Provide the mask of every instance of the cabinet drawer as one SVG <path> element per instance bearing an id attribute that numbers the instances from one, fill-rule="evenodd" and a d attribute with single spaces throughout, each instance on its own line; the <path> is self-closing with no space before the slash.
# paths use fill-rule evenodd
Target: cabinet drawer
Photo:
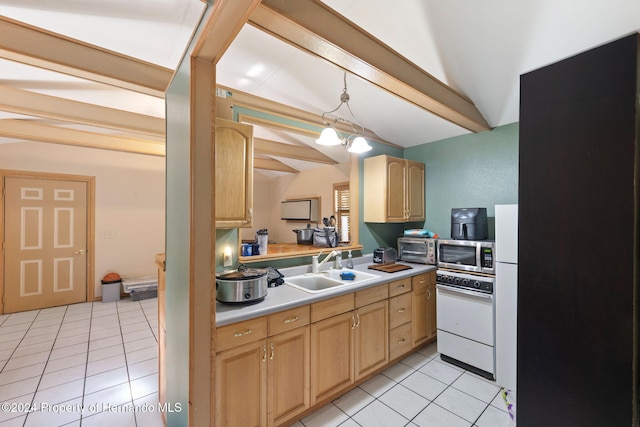
<path id="1" fill-rule="evenodd" d="M 411 333 L 412 327 L 411 323 L 409 322 L 390 330 L 389 341 L 389 359 L 392 360 L 409 352 L 412 347 Z"/>
<path id="2" fill-rule="evenodd" d="M 411 278 L 413 290 L 419 290 L 425 288 L 429 285 L 428 275 L 427 273 L 423 273 L 423 274 L 418 275 Z"/>
<path id="3" fill-rule="evenodd" d="M 216 332 L 217 340 L 216 351 L 218 352 L 241 345 L 246 343 L 265 338 L 267 337 L 267 317 L 261 317 L 256 319 L 252 319 L 245 321 L 236 323 L 218 328 Z"/>
<path id="4" fill-rule="evenodd" d="M 355 293 L 355 307 L 360 307 L 379 301 L 383 300 L 388 298 L 388 284 L 386 283 L 381 285 L 375 286 Z"/>
<path id="5" fill-rule="evenodd" d="M 389 327 L 392 329 L 412 320 L 412 293 L 407 293 L 391 298 L 390 301 L 389 312 L 390 322 Z"/>
<path id="6" fill-rule="evenodd" d="M 270 315 L 268 317 L 268 325 L 269 337 L 301 326 L 309 325 L 310 321 L 310 305 L 299 307 Z"/>
<path id="7" fill-rule="evenodd" d="M 393 297 L 407 292 L 411 291 L 411 277 L 406 278 L 395 281 L 389 283 L 389 297 Z"/>
<path id="8" fill-rule="evenodd" d="M 315 322 L 324 319 L 353 310 L 354 308 L 354 293 L 349 294 L 337 297 L 311 304 L 311 322 Z"/>

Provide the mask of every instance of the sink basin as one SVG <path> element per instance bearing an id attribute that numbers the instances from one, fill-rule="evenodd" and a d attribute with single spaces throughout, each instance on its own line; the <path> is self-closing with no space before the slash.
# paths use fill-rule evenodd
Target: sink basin
<path id="1" fill-rule="evenodd" d="M 380 277 L 374 274 L 351 270 L 344 269 L 342 270 L 331 270 L 319 273 L 309 273 L 301 275 L 284 278 L 285 284 L 312 293 L 316 293 L 321 292 L 339 287 L 351 285 L 375 278 Z M 341 273 L 351 274 L 355 275 L 354 280 L 341 280 Z"/>

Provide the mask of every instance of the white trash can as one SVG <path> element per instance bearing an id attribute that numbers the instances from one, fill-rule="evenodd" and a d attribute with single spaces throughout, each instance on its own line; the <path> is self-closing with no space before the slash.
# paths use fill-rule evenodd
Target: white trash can
<path id="1" fill-rule="evenodd" d="M 107 281 L 103 280 L 101 281 L 102 285 L 102 301 L 103 303 L 119 301 L 120 299 L 120 294 L 122 281 L 120 278 L 119 280 Z"/>

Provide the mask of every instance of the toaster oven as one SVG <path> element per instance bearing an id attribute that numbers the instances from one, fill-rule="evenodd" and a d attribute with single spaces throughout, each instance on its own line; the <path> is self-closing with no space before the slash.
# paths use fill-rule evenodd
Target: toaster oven
<path id="1" fill-rule="evenodd" d="M 437 239 L 422 237 L 401 237 L 397 239 L 398 251 L 398 257 L 401 261 L 418 263 L 436 265 L 437 261 L 437 252 L 436 247 Z"/>

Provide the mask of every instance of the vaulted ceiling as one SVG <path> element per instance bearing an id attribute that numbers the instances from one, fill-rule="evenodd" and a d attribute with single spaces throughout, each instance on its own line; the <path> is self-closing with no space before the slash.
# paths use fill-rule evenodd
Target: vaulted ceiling
<path id="1" fill-rule="evenodd" d="M 338 106 L 345 70 L 352 112 L 374 138 L 403 148 L 518 122 L 519 75 L 623 36 L 640 30 L 640 2 L 633 0 L 538 0 L 534 2 L 515 2 L 507 0 L 464 1 L 404 0 L 395 3 L 382 0 L 330 0 L 316 1 L 264 0 L 219 62 L 216 77 L 229 99 L 252 107 L 287 113 L 308 121 L 307 132 L 254 121 L 258 158 L 277 161 L 291 169 L 300 170 L 318 162 L 347 161 L 346 151 L 339 147 L 321 148 L 319 154 L 303 148 L 318 148 L 312 129 L 322 113 Z M 0 0 L 0 144 L 33 140 L 162 155 L 164 151 L 164 91 L 206 6 L 201 0 L 111 0 L 103 3 L 92 0 Z"/>

